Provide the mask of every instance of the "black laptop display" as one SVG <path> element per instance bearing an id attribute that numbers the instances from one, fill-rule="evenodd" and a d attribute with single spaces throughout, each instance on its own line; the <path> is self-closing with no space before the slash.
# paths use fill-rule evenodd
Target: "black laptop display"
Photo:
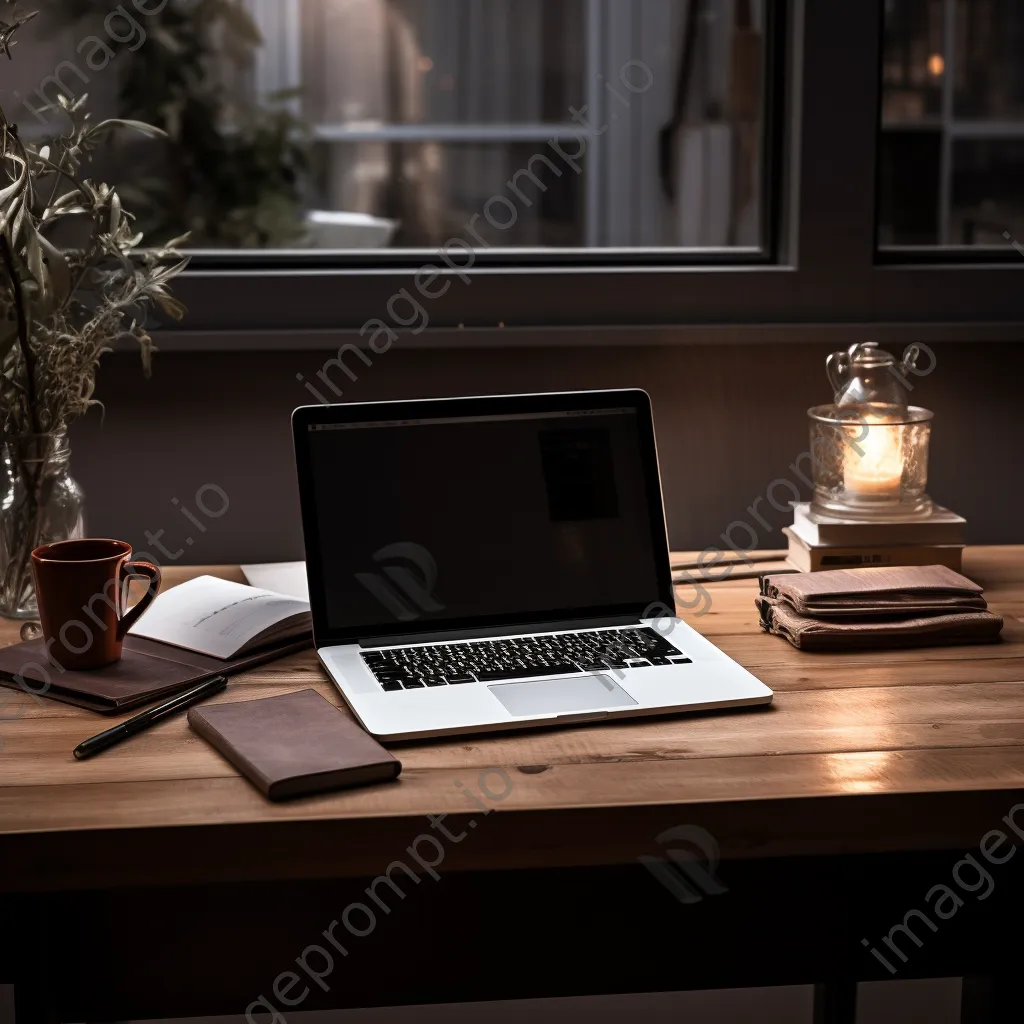
<path id="1" fill-rule="evenodd" d="M 642 391 L 416 402 L 297 409 L 295 427 L 299 472 L 312 481 L 303 508 L 313 609 L 318 643 L 435 630 L 639 613 L 658 600 L 671 603 L 667 547 L 656 464 L 648 399 Z"/>

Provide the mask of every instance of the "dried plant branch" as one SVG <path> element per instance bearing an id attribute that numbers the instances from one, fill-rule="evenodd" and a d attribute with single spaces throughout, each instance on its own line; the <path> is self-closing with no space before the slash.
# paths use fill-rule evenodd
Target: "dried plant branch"
<path id="1" fill-rule="evenodd" d="M 21 286 L 10 245 L 5 235 L 0 235 L 0 252 L 10 284 L 16 314 L 18 339 L 25 370 L 25 386 L 21 388 L 34 435 L 39 433 L 36 405 L 34 360 L 28 339 L 29 335 L 28 323 Z"/>
<path id="2" fill-rule="evenodd" d="M 144 323 L 153 309 L 178 320 L 186 312 L 167 287 L 189 262 L 176 249 L 187 235 L 158 250 L 143 248 L 143 237 L 115 187 L 90 179 L 83 170 L 94 151 L 114 133 L 125 131 L 160 137 L 164 132 L 136 120 L 108 119 L 94 125 L 85 109 L 87 96 L 72 99 L 60 93 L 56 102 L 72 126 L 43 146 L 25 141 L 0 107 L 0 423 L 5 437 L 59 431 L 94 405 L 95 380 L 100 358 L 126 335 L 138 342 L 145 374 L 150 374 L 154 345 Z M 14 35 L 35 13 L 18 14 L 14 0 L 0 0 L 0 55 L 10 55 Z"/>
<path id="3" fill-rule="evenodd" d="M 150 374 L 154 345 L 144 325 L 152 308 L 179 320 L 186 310 L 169 292 L 168 283 L 188 265 L 173 245 L 157 250 L 145 249 L 131 213 L 123 208 L 119 191 L 82 173 L 93 153 L 111 133 L 124 130 L 158 136 L 163 133 L 140 122 L 114 119 L 92 124 L 85 110 L 86 95 L 73 100 L 61 93 L 57 101 L 72 127 L 42 146 L 27 142 L 0 106 L 0 425 L 16 484 L 5 498 L 1 538 L 4 564 L 0 566 L 0 597 L 5 608 L 22 608 L 31 597 L 32 581 L 29 553 L 43 539 L 47 524 L 47 495 L 53 483 L 49 460 L 54 448 L 54 435 L 98 403 L 93 397 L 99 361 L 122 336 L 133 336 L 139 344 L 144 373 Z M 15 0 L 0 0 L 0 56 L 10 57 L 16 31 L 36 14 L 18 14 Z"/>

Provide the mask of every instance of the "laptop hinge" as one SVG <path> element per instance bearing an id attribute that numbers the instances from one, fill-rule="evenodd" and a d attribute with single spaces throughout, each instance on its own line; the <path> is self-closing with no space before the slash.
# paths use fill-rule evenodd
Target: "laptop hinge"
<path id="1" fill-rule="evenodd" d="M 520 624 L 513 626 L 427 632 L 421 632 L 396 636 L 369 637 L 359 640 L 360 647 L 375 647 L 402 646 L 420 643 L 451 642 L 464 640 L 547 632 L 590 629 L 591 628 L 637 625 L 640 621 L 638 615 L 621 615 L 587 619 L 563 620 Z"/>

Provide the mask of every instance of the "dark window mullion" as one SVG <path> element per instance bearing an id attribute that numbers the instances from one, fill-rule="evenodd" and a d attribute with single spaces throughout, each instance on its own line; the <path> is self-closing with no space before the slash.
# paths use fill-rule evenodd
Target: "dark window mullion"
<path id="1" fill-rule="evenodd" d="M 872 316 L 871 276 L 874 263 L 876 231 L 876 168 L 879 113 L 881 41 L 884 0 L 807 0 L 802 53 L 802 105 L 798 263 L 801 278 L 808 288 L 828 287 L 837 316 L 851 315 L 858 319 Z"/>

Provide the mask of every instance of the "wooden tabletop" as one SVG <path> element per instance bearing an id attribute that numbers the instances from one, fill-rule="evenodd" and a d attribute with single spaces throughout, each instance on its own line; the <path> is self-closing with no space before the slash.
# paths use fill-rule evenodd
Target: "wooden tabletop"
<path id="1" fill-rule="evenodd" d="M 984 586 L 991 607 L 1006 618 L 1001 644 L 842 654 L 804 654 L 758 629 L 752 580 L 708 584 L 711 607 L 702 617 L 682 611 L 692 624 L 776 691 L 773 707 L 396 745 L 404 769 L 399 782 L 278 804 L 269 803 L 178 717 L 92 760 L 77 763 L 70 752 L 79 741 L 117 721 L 50 700 L 11 693 L 0 715 L 0 890 L 375 874 L 427 827 L 426 815 L 448 813 L 453 829 L 473 811 L 464 793 L 488 768 L 500 767 L 512 781 L 510 793 L 467 839 L 447 850 L 447 868 L 480 868 L 623 863 L 656 849 L 656 835 L 674 824 L 698 824 L 712 832 L 727 857 L 948 848 L 974 843 L 1012 807 L 1024 786 L 1024 547 L 969 548 L 964 571 Z M 336 704 L 341 702 L 309 651 L 234 678 L 217 701 L 236 701 L 313 686 Z M 206 571 L 241 581 L 235 566 L 165 570 L 171 585 Z M 0 622 L 0 643 L 16 642 L 18 624 Z"/>

